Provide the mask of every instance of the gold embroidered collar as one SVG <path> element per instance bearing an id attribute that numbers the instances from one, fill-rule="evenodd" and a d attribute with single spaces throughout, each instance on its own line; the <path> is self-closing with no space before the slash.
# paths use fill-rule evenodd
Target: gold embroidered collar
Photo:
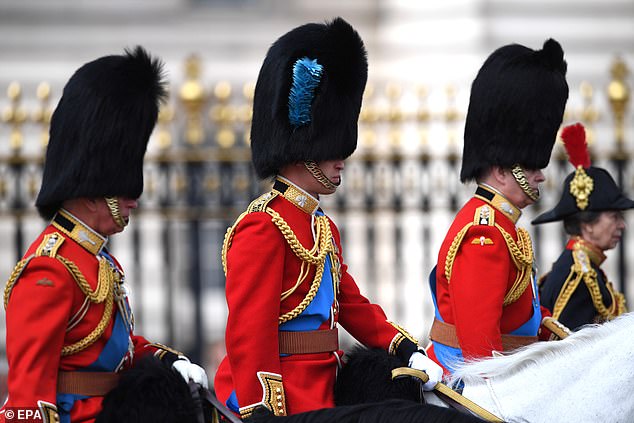
<path id="1" fill-rule="evenodd" d="M 314 214 L 317 210 L 319 206 L 319 200 L 318 200 L 296 185 L 287 179 L 280 176 L 278 176 L 275 181 L 273 186 L 273 190 L 276 191 L 301 210 L 308 214 Z"/>
<path id="2" fill-rule="evenodd" d="M 599 266 L 605 261 L 606 255 L 602 251 L 592 244 L 582 238 L 578 236 L 573 236 L 568 242 L 566 248 L 573 250 L 577 249 L 581 250 L 586 253 L 590 260 L 594 265 Z"/>
<path id="3" fill-rule="evenodd" d="M 62 208 L 58 212 L 53 219 L 52 225 L 59 230 L 64 233 L 88 251 L 95 255 L 99 254 L 106 244 L 107 242 L 107 238 L 105 238 L 96 232 L 76 217 L 69 212 Z"/>
<path id="4" fill-rule="evenodd" d="M 496 189 L 486 184 L 480 183 L 476 190 L 475 197 L 485 201 L 501 212 L 514 223 L 517 223 L 522 213 L 520 209 L 516 207 Z"/>

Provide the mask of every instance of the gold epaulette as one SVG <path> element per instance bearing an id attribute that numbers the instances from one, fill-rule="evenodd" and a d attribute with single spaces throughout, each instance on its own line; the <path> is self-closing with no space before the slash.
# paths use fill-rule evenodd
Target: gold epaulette
<path id="1" fill-rule="evenodd" d="M 276 191 L 271 191 L 264 194 L 252 201 L 244 212 L 240 214 L 233 224 L 228 228 L 225 235 L 221 252 L 221 259 L 225 276 L 227 272 L 226 257 L 228 250 L 230 247 L 235 229 L 239 222 L 247 215 L 254 212 L 262 212 L 266 211 L 269 202 L 273 200 L 278 194 Z"/>
<path id="2" fill-rule="evenodd" d="M 477 208 L 476 209 L 474 215 L 473 225 L 482 225 L 495 226 L 495 209 L 486 204 Z"/>
<path id="3" fill-rule="evenodd" d="M 61 262 L 74 279 L 80 289 L 92 303 L 98 304 L 105 301 L 105 307 L 102 318 L 96 328 L 84 338 L 72 344 L 62 348 L 61 355 L 65 356 L 73 354 L 83 350 L 94 343 L 102 335 L 109 323 L 112 315 L 114 300 L 114 291 L 115 277 L 106 259 L 98 256 L 99 264 L 99 270 L 97 288 L 93 290 L 81 271 L 74 262 L 58 254 L 58 251 L 65 239 L 59 232 L 53 232 L 44 236 L 43 240 L 32 255 L 20 261 L 14 269 L 6 285 L 4 293 L 4 305 L 6 309 L 12 289 L 29 262 L 35 257 L 50 257 Z"/>
<path id="4" fill-rule="evenodd" d="M 19 261 L 14 268 L 5 286 L 4 295 L 4 307 L 6 309 L 12 289 L 29 262 L 32 258 L 43 256 L 47 256 L 56 257 L 58 249 L 61 247 L 65 239 L 62 235 L 56 232 L 52 232 L 44 236 L 39 246 L 36 248 L 35 253 Z"/>

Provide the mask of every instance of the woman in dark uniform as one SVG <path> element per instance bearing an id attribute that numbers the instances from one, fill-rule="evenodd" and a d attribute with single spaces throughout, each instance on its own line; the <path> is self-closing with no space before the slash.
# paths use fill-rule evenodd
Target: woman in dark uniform
<path id="1" fill-rule="evenodd" d="M 576 169 L 565 178 L 561 199 L 553 209 L 538 216 L 532 223 L 537 224 L 562 220 L 566 232 L 570 237 L 563 252 L 554 264 L 550 272 L 543 277 L 540 286 L 540 296 L 542 305 L 550 309 L 554 318 L 570 328 L 575 330 L 586 324 L 603 322 L 614 318 L 626 311 L 624 296 L 609 281 L 601 266 L 606 258 L 605 251 L 615 248 L 620 241 L 626 225 L 623 215 L 623 211 L 634 207 L 634 201 L 626 197 L 610 175 L 605 169 L 591 166 L 585 140 L 585 131 L 581 123 L 566 127 L 561 133 L 571 162 Z"/>

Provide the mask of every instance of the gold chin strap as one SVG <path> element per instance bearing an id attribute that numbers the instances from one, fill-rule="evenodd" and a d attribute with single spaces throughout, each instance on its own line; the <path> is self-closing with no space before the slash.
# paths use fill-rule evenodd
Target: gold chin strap
<path id="1" fill-rule="evenodd" d="M 118 199 L 115 197 L 106 197 L 105 199 L 106 203 L 115 222 L 119 227 L 123 228 L 127 225 L 126 221 L 122 217 L 120 211 Z"/>
<path id="2" fill-rule="evenodd" d="M 326 188 L 330 190 L 336 190 L 339 184 L 335 184 L 326 177 L 321 169 L 316 162 L 312 161 L 304 161 L 304 165 L 314 178 L 319 182 Z"/>
<path id="3" fill-rule="evenodd" d="M 516 164 L 511 170 L 514 177 L 516 181 L 521 188 L 528 197 L 535 202 L 538 201 L 540 195 L 539 190 L 531 188 L 526 178 L 524 171 L 520 165 Z"/>

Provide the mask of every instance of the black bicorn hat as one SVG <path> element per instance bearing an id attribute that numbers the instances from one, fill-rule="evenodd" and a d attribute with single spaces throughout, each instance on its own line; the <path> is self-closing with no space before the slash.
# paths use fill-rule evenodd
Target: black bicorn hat
<path id="1" fill-rule="evenodd" d="M 353 153 L 357 146 L 358 119 L 367 78 L 367 54 L 362 39 L 353 27 L 340 17 L 324 24 L 310 23 L 297 27 L 279 38 L 269 49 L 260 70 L 255 90 L 251 131 L 251 142 L 252 162 L 260 179 L 274 176 L 287 164 L 306 161 L 318 161 L 345 159 Z"/>
<path id="2" fill-rule="evenodd" d="M 105 56 L 85 64 L 76 71 L 65 85 L 62 96 L 51 118 L 49 143 L 47 148 L 42 183 L 36 202 L 36 206 L 41 216 L 47 219 L 51 219 L 65 200 L 76 198 L 121 197 L 138 198 L 143 190 L 143 161 L 149 139 L 157 120 L 160 103 L 166 98 L 167 92 L 162 61 L 152 57 L 142 47 L 138 46 L 133 49 L 126 49 L 124 54 Z"/>
<path id="3" fill-rule="evenodd" d="M 552 39 L 547 39 L 539 51 L 517 44 L 506 45 L 494 51 L 484 62 L 472 84 L 469 104 L 464 131 L 464 145 L 460 178 L 462 182 L 478 179 L 491 166 L 510 168 L 518 164 L 526 169 L 541 169 L 547 166 L 563 116 L 569 90 L 566 80 L 567 65 L 564 59 L 564 53 L 559 43 Z"/>
<path id="4" fill-rule="evenodd" d="M 591 166 L 585 139 L 585 131 L 581 123 L 565 127 L 562 132 L 562 137 L 571 163 L 575 166 L 575 170 L 566 177 L 563 184 L 563 189 L 560 200 L 554 208 L 539 215 L 530 223 L 537 224 L 559 221 L 582 211 L 592 211 L 597 212 L 611 210 L 624 210 L 634 208 L 634 201 L 626 197 L 607 170 L 597 167 Z"/>

